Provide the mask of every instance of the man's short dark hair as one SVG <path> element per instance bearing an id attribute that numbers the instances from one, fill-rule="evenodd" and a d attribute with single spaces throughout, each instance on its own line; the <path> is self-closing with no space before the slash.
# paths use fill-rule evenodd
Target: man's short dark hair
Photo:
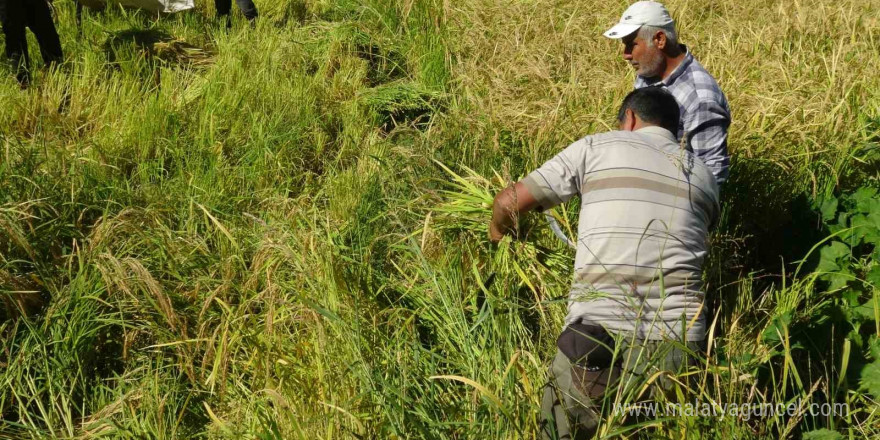
<path id="1" fill-rule="evenodd" d="M 635 89 L 625 97 L 618 113 L 618 121 L 623 122 L 626 110 L 630 109 L 644 122 L 664 128 L 676 135 L 678 131 L 680 115 L 680 110 L 677 102 L 673 95 L 663 88 L 658 86 Z"/>

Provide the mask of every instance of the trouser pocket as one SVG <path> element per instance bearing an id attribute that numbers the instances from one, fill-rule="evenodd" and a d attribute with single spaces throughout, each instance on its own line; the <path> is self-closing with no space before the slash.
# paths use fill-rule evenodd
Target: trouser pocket
<path id="1" fill-rule="evenodd" d="M 568 325 L 557 340 L 557 347 L 571 361 L 572 380 L 575 386 L 583 393 L 593 399 L 601 398 L 604 394 L 606 389 L 613 386 L 620 376 L 620 369 L 619 362 L 615 362 L 614 356 L 615 340 L 603 327 L 595 325 L 580 323 Z"/>

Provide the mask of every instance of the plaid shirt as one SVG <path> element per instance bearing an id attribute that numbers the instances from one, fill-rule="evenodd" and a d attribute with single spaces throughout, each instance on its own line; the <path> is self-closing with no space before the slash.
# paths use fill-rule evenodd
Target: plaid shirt
<path id="1" fill-rule="evenodd" d="M 729 168 L 729 157 L 727 149 L 727 133 L 731 120 L 729 107 L 725 96 L 717 82 L 689 52 L 686 47 L 682 45 L 686 52 L 686 56 L 679 66 L 665 79 L 636 77 L 635 88 L 660 85 L 666 88 L 678 101 L 681 113 L 681 119 L 677 136 L 680 139 L 685 136 L 687 146 L 710 168 L 719 184 L 727 180 Z"/>

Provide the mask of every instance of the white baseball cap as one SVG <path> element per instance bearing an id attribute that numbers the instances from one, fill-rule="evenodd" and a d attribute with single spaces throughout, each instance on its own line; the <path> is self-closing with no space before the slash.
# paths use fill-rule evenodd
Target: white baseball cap
<path id="1" fill-rule="evenodd" d="M 631 5 L 623 14 L 619 22 L 603 34 L 606 38 L 619 39 L 631 34 L 639 29 L 643 25 L 666 27 L 674 25 L 674 21 L 663 4 L 653 1 L 640 1 Z"/>

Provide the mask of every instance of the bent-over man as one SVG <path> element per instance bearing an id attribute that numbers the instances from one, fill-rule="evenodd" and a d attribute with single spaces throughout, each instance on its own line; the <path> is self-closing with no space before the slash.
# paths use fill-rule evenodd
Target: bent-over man
<path id="1" fill-rule="evenodd" d="M 579 195 L 581 204 L 574 275 L 563 332 L 557 341 L 558 351 L 552 365 L 542 404 L 544 438 L 578 438 L 594 434 L 599 421 L 595 404 L 620 377 L 640 377 L 654 368 L 673 370 L 681 367 L 689 352 L 700 351 L 705 337 L 705 319 L 701 311 L 704 297 L 701 280 L 702 265 L 707 252 L 707 233 L 719 214 L 718 187 L 710 169 L 690 151 L 681 149 L 674 134 L 679 124 L 679 106 L 672 95 L 659 86 L 636 89 L 626 97 L 618 113 L 619 131 L 595 134 L 576 141 L 531 174 L 495 196 L 489 238 L 496 242 L 515 231 L 517 216 L 534 209 L 548 209 Z"/>

